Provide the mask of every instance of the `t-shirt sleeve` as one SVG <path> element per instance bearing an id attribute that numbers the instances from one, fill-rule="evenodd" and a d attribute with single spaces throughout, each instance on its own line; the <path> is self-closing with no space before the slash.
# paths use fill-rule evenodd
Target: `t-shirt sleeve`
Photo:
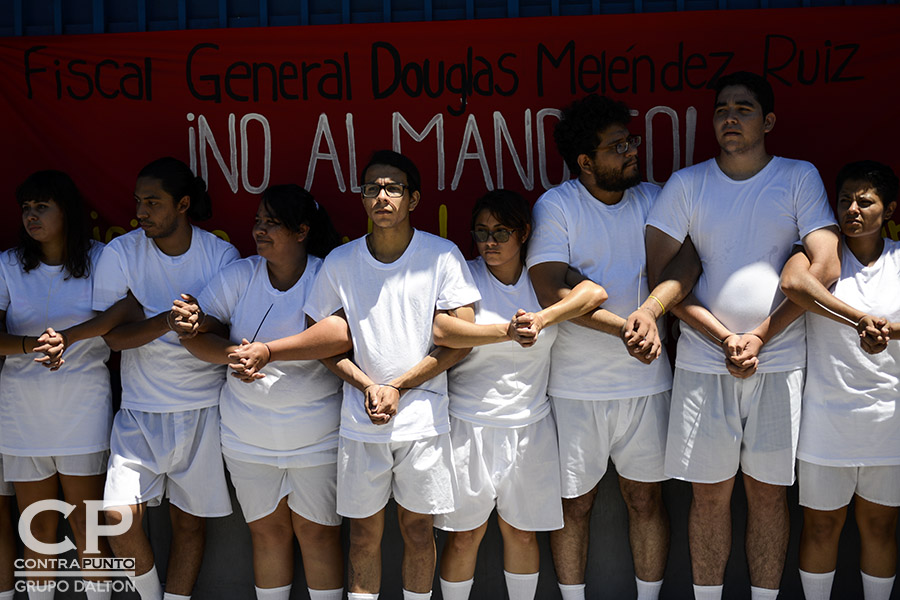
<path id="1" fill-rule="evenodd" d="M 809 169 L 799 178 L 794 196 L 796 205 L 796 214 L 798 231 L 801 239 L 813 231 L 822 228 L 837 225 L 829 203 L 824 185 L 818 172 L 813 166 L 809 164 Z"/>
<path id="2" fill-rule="evenodd" d="M 214 317 L 222 323 L 230 325 L 241 293 L 249 283 L 249 278 L 242 278 L 243 269 L 235 268 L 239 265 L 231 265 L 212 277 L 198 297 L 199 304 L 206 313 Z"/>
<path id="3" fill-rule="evenodd" d="M 5 263 L 0 266 L 0 311 L 6 311 L 9 307 L 11 301 L 7 282 L 6 263 L 9 262 L 11 253 L 5 253 L 0 255 L 0 259 Z"/>
<path id="4" fill-rule="evenodd" d="M 219 270 L 223 269 L 227 265 L 239 259 L 240 259 L 240 254 L 235 246 L 227 242 L 226 243 L 226 249 L 222 252 L 219 266 Z"/>
<path id="5" fill-rule="evenodd" d="M 559 262 L 570 264 L 570 250 L 568 232 L 569 228 L 562 206 L 557 202 L 552 201 L 550 196 L 545 196 L 536 203 L 533 214 L 534 231 L 530 239 L 526 263 L 528 268 L 546 262 Z"/>
<path id="6" fill-rule="evenodd" d="M 93 310 L 104 311 L 126 296 L 130 288 L 126 272 L 123 267 L 120 255 L 116 248 L 108 245 L 103 250 L 95 266 L 93 281 Z"/>
<path id="7" fill-rule="evenodd" d="M 657 197 L 650 211 L 646 225 L 652 226 L 680 242 L 684 241 L 690 231 L 691 220 L 690 216 L 689 195 L 686 189 L 686 184 L 680 175 L 676 172 L 670 178 Z"/>
<path id="8" fill-rule="evenodd" d="M 304 313 L 317 322 L 331 315 L 343 306 L 341 298 L 332 276 L 332 267 L 326 259 L 316 278 L 309 295 L 304 306 Z"/>
<path id="9" fill-rule="evenodd" d="M 458 248 L 454 247 L 442 257 L 441 266 L 442 271 L 440 279 L 441 283 L 436 302 L 436 310 L 449 310 L 479 301 L 481 297 L 470 271 Z"/>

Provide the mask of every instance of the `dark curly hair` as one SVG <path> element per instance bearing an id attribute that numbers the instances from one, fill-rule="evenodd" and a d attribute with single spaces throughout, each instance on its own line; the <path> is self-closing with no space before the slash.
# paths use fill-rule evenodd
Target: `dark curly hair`
<path id="1" fill-rule="evenodd" d="M 870 160 L 864 160 L 846 164 L 840 170 L 836 178 L 836 197 L 840 191 L 846 181 L 859 181 L 866 182 L 874 188 L 884 207 L 886 207 L 898 199 L 898 190 L 900 183 L 897 176 L 889 166 Z"/>
<path id="2" fill-rule="evenodd" d="M 42 170 L 31 174 L 16 190 L 16 201 L 21 208 L 26 202 L 54 201 L 63 212 L 66 240 L 65 246 L 64 269 L 67 277 L 84 278 L 89 277 L 91 267 L 89 254 L 91 245 L 88 225 L 82 195 L 73 181 L 66 173 L 55 170 Z M 15 253 L 25 272 L 37 268 L 43 258 L 42 245 L 30 236 L 22 222 L 19 233 L 19 243 L 15 249 Z"/>
<path id="3" fill-rule="evenodd" d="M 578 156 L 582 154 L 593 154 L 600 142 L 598 134 L 612 125 L 627 125 L 631 119 L 629 108 L 622 102 L 595 94 L 591 94 L 574 102 L 562 109 L 561 121 L 557 124 L 554 133 L 554 138 L 558 151 L 563 158 L 571 173 L 576 176 L 581 172 L 577 162 Z"/>
<path id="4" fill-rule="evenodd" d="M 207 192 L 206 182 L 200 177 L 195 175 L 184 162 L 172 157 L 163 157 L 148 164 L 138 173 L 138 178 L 145 178 L 158 179 L 165 192 L 172 196 L 176 203 L 185 196 L 190 197 L 190 205 L 187 212 L 188 217 L 193 221 L 204 221 L 212 217 L 212 209 L 211 200 Z"/>
<path id="5" fill-rule="evenodd" d="M 261 201 L 270 215 L 278 219 L 290 231 L 297 233 L 304 224 L 309 226 L 306 249 L 308 253 L 323 258 L 340 243 L 340 239 L 325 209 L 317 203 L 311 193 L 297 184 L 270 185 L 262 194 Z"/>

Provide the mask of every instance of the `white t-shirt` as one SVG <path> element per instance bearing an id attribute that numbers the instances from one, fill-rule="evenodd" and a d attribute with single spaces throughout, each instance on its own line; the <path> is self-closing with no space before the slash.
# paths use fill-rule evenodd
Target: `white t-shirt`
<path id="1" fill-rule="evenodd" d="M 900 392 L 900 341 L 892 340 L 885 351 L 871 356 L 861 349 L 857 333 L 851 327 L 812 313 L 807 313 L 808 363 L 797 457 L 808 462 L 830 466 L 867 466 L 900 465 L 900 412 L 897 405 Z M 900 243 L 887 238 L 881 257 L 871 266 L 863 266 L 848 248 L 842 243 L 841 275 L 833 290 L 835 296 L 858 310 L 896 322 L 900 320 Z"/>
<path id="2" fill-rule="evenodd" d="M 305 311 L 316 322 L 344 308 L 353 339 L 354 363 L 376 383 L 387 383 L 419 363 L 433 348 L 432 331 L 435 310 L 449 310 L 478 301 L 480 296 L 460 253 L 453 242 L 416 230 L 404 254 L 394 262 L 387 264 L 377 261 L 367 249 L 365 238 L 360 238 L 333 250 L 326 259 L 305 307 Z M 419 386 L 406 392 L 401 396 L 397 415 L 384 425 L 374 425 L 365 412 L 363 392 L 348 384 L 344 385 L 340 435 L 357 441 L 382 443 L 418 440 L 449 431 L 446 373 L 442 373 Z"/>
<path id="3" fill-rule="evenodd" d="M 637 309 L 649 293 L 646 272 L 644 229 L 647 216 L 659 193 L 659 187 L 648 183 L 642 183 L 625 191 L 622 200 L 614 205 L 607 205 L 594 198 L 578 179 L 572 179 L 541 195 L 534 209 L 535 232 L 529 243 L 527 267 L 547 262 L 566 263 L 603 287 L 610 296 L 602 307 L 624 318 Z M 563 321 L 559 326 L 559 336 L 553 347 L 549 391 L 552 396 L 589 401 L 602 401 L 651 395 L 671 389 L 671 369 L 666 354 L 647 366 L 630 356 L 619 337 Z"/>
<path id="4" fill-rule="evenodd" d="M 268 364 L 262 371 L 267 377 L 248 385 L 233 377 L 228 377 L 220 396 L 221 429 L 223 450 L 258 456 L 280 457 L 325 452 L 334 461 L 334 451 L 337 447 L 342 382 L 318 361 L 276 361 Z M 271 285 L 265 258 L 253 256 L 230 264 L 211 281 L 197 299 L 207 313 L 230 327 L 230 341 L 239 345 L 242 339 L 265 342 L 296 334 L 306 329 L 306 318 L 302 308 L 323 261 L 319 258 L 308 256 L 306 269 L 301 277 L 289 290 L 279 291 Z"/>
<path id="5" fill-rule="evenodd" d="M 105 363 L 109 356 L 109 349 L 100 337 L 74 343 L 64 354 L 65 363 L 59 371 L 51 372 L 35 361 L 36 353 L 7 356 L 0 377 L 0 452 L 18 456 L 52 456 L 86 454 L 108 449 L 112 415 L 109 373 Z M 91 275 L 85 278 L 68 277 L 64 267 L 42 264 L 26 274 L 12 249 L 0 254 L 0 310 L 6 311 L 6 325 L 8 333 L 16 335 L 40 336 L 48 326 L 60 331 L 96 316 L 92 308 L 92 278 L 104 245 L 93 241 L 89 252 Z"/>
<path id="6" fill-rule="evenodd" d="M 513 427 L 526 426 L 543 418 L 551 411 L 546 392 L 550 371 L 550 352 L 557 335 L 557 325 L 542 329 L 534 346 L 523 348 L 514 340 L 474 347 L 469 355 L 448 371 L 448 385 L 450 397 L 450 415 L 478 425 Z M 491 274 L 482 258 L 467 262 L 482 298 L 475 306 L 475 321 L 479 324 L 508 323 L 518 309 L 536 313 L 541 309 L 525 268 L 515 285 L 505 285 Z"/>
<path id="7" fill-rule="evenodd" d="M 131 291 L 144 310 L 145 317 L 149 318 L 171 309 L 172 303 L 182 292 L 198 296 L 210 279 L 226 265 L 240 257 L 237 250 L 229 243 L 202 229 L 192 226 L 191 248 L 180 256 L 167 256 L 139 229 L 113 239 L 106 247 L 98 264 L 94 280 L 94 310 L 105 311 Z M 171 412 L 193 410 L 216 405 L 226 369 L 225 365 L 212 365 L 194 357 L 181 345 L 175 332 L 171 331 L 145 345 L 122 351 L 122 408 L 150 412 Z"/>
<path id="8" fill-rule="evenodd" d="M 679 241 L 690 235 L 702 263 L 702 273 L 693 290 L 695 296 L 730 332 L 741 333 L 751 331 L 770 315 L 784 298 L 780 290 L 780 274 L 794 244 L 813 231 L 836 224 L 821 179 L 813 164 L 774 156 L 763 169 L 747 180 L 736 181 L 723 174 L 715 159 L 675 172 L 665 186 L 647 223 Z M 806 358 L 804 319 L 798 319 L 764 346 L 759 356 L 759 372 L 781 372 L 804 367 Z M 677 350 L 676 366 L 696 373 L 727 374 L 723 349 L 703 334 L 684 324 Z"/>

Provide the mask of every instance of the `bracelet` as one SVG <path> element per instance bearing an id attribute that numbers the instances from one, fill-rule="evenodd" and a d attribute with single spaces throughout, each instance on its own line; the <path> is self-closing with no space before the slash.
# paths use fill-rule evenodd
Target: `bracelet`
<path id="1" fill-rule="evenodd" d="M 272 354 L 271 350 L 267 344 L 268 343 L 263 343 L 264 347 L 267 349 L 268 355 L 266 362 L 267 363 L 271 361 Z"/>
<path id="2" fill-rule="evenodd" d="M 666 309 L 663 303 L 654 295 L 650 295 L 647 299 L 653 299 L 660 307 L 663 313 L 659 316 L 665 315 Z"/>
<path id="3" fill-rule="evenodd" d="M 28 354 L 28 352 L 26 349 L 26 342 L 27 336 L 23 335 L 21 340 L 22 350 L 23 354 Z"/>
<path id="4" fill-rule="evenodd" d="M 394 389 L 399 393 L 397 394 L 401 394 L 401 388 L 393 385 L 391 384 L 383 384 L 384 387 L 389 387 Z"/>

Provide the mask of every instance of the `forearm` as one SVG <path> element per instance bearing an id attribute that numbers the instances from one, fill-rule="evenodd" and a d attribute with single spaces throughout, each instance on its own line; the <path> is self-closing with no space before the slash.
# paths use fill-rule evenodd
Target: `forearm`
<path id="1" fill-rule="evenodd" d="M 201 333 L 191 338 L 186 338 L 181 340 L 182 345 L 194 356 L 199 359 L 214 364 L 228 364 L 233 361 L 228 356 L 239 347 L 228 340 L 214 333 Z"/>
<path id="2" fill-rule="evenodd" d="M 269 362 L 279 360 L 320 360 L 346 353 L 352 349 L 352 341 L 348 324 L 344 319 L 338 316 L 332 315 L 312 325 L 300 333 L 266 343 L 271 354 Z"/>
<path id="3" fill-rule="evenodd" d="M 789 259 L 782 273 L 781 282 L 781 289 L 788 299 L 803 309 L 852 327 L 864 317 L 865 313 L 854 308 L 836 297 L 826 288 L 833 283 L 827 271 L 817 264 L 811 264 L 807 256 L 802 253 L 797 253 Z"/>
<path id="4" fill-rule="evenodd" d="M 104 336 L 114 328 L 124 323 L 140 321 L 144 316 L 134 297 L 129 296 L 119 301 L 111 307 L 92 318 L 84 322 L 66 329 L 62 331 L 69 345 L 79 341 L 99 336 Z"/>
<path id="5" fill-rule="evenodd" d="M 320 360 L 320 362 L 341 379 L 363 392 L 368 387 L 376 383 L 363 372 L 346 353 L 342 355 L 334 356 Z"/>
<path id="6" fill-rule="evenodd" d="M 107 344 L 112 350 L 117 351 L 139 347 L 148 343 L 162 336 L 171 331 L 167 319 L 169 312 L 164 312 L 152 317 L 134 322 L 122 324 L 114 328 L 107 333 L 103 337 Z"/>
<path id="7" fill-rule="evenodd" d="M 764 344 L 769 342 L 775 336 L 786 328 L 804 313 L 804 309 L 791 301 L 785 298 L 779 305 L 761 324 L 748 333 L 755 335 L 761 339 Z"/>
<path id="8" fill-rule="evenodd" d="M 892 322 L 887 324 L 890 332 L 890 340 L 900 340 L 900 322 Z"/>
<path id="9" fill-rule="evenodd" d="M 571 320 L 571 322 L 583 327 L 603 332 L 617 337 L 627 321 L 618 315 L 606 309 L 600 308 L 589 313 Z"/>
<path id="10" fill-rule="evenodd" d="M 379 383 L 386 383 L 391 386 L 403 390 L 420 386 L 459 362 L 470 352 L 471 348 L 449 348 L 439 346 L 433 350 L 417 364 L 401 375 L 388 382 L 375 382 Z"/>
<path id="11" fill-rule="evenodd" d="M 476 324 L 445 313 L 440 313 L 435 316 L 433 328 L 434 343 L 440 347 L 453 348 L 470 348 L 477 346 L 507 341 L 511 339 L 508 333 L 509 323 L 497 324 Z"/>
<path id="12" fill-rule="evenodd" d="M 25 336 L 6 333 L 2 332 L 0 335 L 0 355 L 7 356 L 21 354 L 31 353 L 37 345 L 37 336 Z"/>
<path id="13" fill-rule="evenodd" d="M 608 299 L 608 294 L 601 286 L 585 278 L 574 286 L 565 297 L 548 307 L 542 310 L 537 314 L 543 319 L 544 327 L 572 319 L 593 312 Z"/>
<path id="14" fill-rule="evenodd" d="M 693 294 L 688 294 L 680 303 L 673 307 L 671 312 L 678 318 L 719 345 L 729 336 L 734 333 L 727 329 L 712 313 L 696 300 Z"/>

